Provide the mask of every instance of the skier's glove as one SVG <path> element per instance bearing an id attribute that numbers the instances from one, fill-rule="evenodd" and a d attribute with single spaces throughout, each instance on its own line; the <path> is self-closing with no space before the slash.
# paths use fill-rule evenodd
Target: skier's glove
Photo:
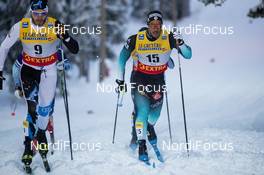
<path id="1" fill-rule="evenodd" d="M 71 65 L 68 59 L 66 58 L 65 58 L 63 63 L 63 60 L 58 62 L 57 63 L 56 65 L 58 70 L 60 71 L 64 70 L 63 69 L 67 71 L 71 69 Z"/>
<path id="2" fill-rule="evenodd" d="M 0 71 L 0 90 L 3 90 L 3 80 L 5 80 L 5 78 L 3 76 L 3 71 Z"/>
<path id="3" fill-rule="evenodd" d="M 184 44 L 184 41 L 182 36 L 181 33 L 176 31 L 176 32 L 173 33 L 173 36 L 174 38 L 177 42 L 178 46 L 180 46 Z"/>
<path id="4" fill-rule="evenodd" d="M 23 98 L 23 92 L 21 87 L 16 87 L 15 90 L 14 95 L 19 99 Z"/>
<path id="5" fill-rule="evenodd" d="M 68 40 L 70 37 L 67 31 L 65 31 L 65 25 L 59 21 L 58 20 L 55 22 L 55 26 L 57 37 L 61 39 L 62 40 Z"/>
<path id="6" fill-rule="evenodd" d="M 116 79 L 116 84 L 117 82 L 118 86 L 116 89 L 117 94 L 118 93 L 123 92 L 127 92 L 127 87 L 126 83 L 122 80 L 120 80 Z"/>

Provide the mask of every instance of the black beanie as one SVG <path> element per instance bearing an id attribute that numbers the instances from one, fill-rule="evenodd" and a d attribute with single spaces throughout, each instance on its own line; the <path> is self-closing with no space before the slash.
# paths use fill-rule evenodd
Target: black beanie
<path id="1" fill-rule="evenodd" d="M 156 10 L 149 12 L 147 16 L 147 23 L 148 25 L 151 21 L 155 20 L 157 20 L 161 21 L 161 25 L 163 23 L 162 14 L 160 11 Z"/>
<path id="2" fill-rule="evenodd" d="M 48 8 L 48 0 L 31 0 L 31 10 L 41 10 L 39 9 L 44 10 Z"/>

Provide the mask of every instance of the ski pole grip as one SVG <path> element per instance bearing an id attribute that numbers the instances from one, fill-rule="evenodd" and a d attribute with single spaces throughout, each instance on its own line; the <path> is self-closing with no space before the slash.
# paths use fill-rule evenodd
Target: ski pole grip
<path id="1" fill-rule="evenodd" d="M 121 107 L 123 106 L 123 102 L 124 92 L 123 91 L 119 92 L 121 93 L 121 98 L 118 99 L 118 106 Z"/>

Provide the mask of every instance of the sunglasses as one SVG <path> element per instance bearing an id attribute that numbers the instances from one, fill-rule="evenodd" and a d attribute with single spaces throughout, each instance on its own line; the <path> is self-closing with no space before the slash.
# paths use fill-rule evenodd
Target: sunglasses
<path id="1" fill-rule="evenodd" d="M 44 12 L 32 11 L 32 14 L 35 16 L 47 16 L 48 12 L 42 11 Z"/>

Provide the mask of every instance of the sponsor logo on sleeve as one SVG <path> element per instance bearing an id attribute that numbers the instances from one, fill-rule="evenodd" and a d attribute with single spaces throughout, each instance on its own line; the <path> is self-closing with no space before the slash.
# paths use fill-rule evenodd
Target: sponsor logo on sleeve
<path id="1" fill-rule="evenodd" d="M 167 36 L 166 35 L 162 35 L 162 40 L 167 40 Z"/>
<path id="2" fill-rule="evenodd" d="M 48 28 L 52 28 L 53 26 L 53 24 L 52 23 L 48 23 Z"/>
<path id="3" fill-rule="evenodd" d="M 22 24 L 22 28 L 28 28 L 29 25 L 28 22 L 23 22 Z"/>
<path id="4" fill-rule="evenodd" d="M 140 34 L 138 37 L 139 40 L 144 40 L 144 34 Z"/>

